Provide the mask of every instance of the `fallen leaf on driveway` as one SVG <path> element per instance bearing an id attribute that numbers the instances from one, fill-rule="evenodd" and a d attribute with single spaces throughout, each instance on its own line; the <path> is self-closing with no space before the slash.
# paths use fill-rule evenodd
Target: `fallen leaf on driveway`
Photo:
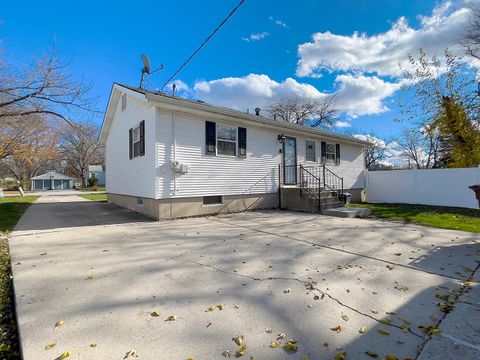
<path id="1" fill-rule="evenodd" d="M 55 327 L 59 327 L 64 325 L 64 321 L 62 320 L 60 320 L 55 323 Z"/>
<path id="2" fill-rule="evenodd" d="M 160 316 L 160 312 L 156 311 L 153 311 L 151 314 L 152 317 L 159 317 Z"/>
<path id="3" fill-rule="evenodd" d="M 368 330 L 367 329 L 365 326 L 363 326 L 359 329 L 359 333 L 363 334 L 364 333 Z"/>
<path id="4" fill-rule="evenodd" d="M 394 268 L 394 266 L 390 265 L 386 265 L 386 266 L 389 270 L 393 270 Z"/>
<path id="5" fill-rule="evenodd" d="M 48 344 L 45 346 L 45 350 L 49 350 L 53 348 L 53 346 L 54 348 L 56 344 L 54 343 L 50 344 Z"/>
<path id="6" fill-rule="evenodd" d="M 394 355 L 388 354 L 385 356 L 385 360 L 398 360 L 398 358 Z"/>
<path id="7" fill-rule="evenodd" d="M 343 330 L 342 329 L 340 325 L 335 326 L 337 327 L 331 328 L 329 329 L 336 332 L 339 333 Z"/>
<path id="8" fill-rule="evenodd" d="M 275 341 L 270 344 L 270 348 L 277 348 L 280 344 L 280 342 L 279 341 Z"/>
<path id="9" fill-rule="evenodd" d="M 169 316 L 165 321 L 175 321 L 177 320 L 177 316 L 173 315 Z"/>
<path id="10" fill-rule="evenodd" d="M 236 352 L 236 357 L 240 357 L 245 355 L 245 352 L 247 348 L 246 344 L 243 344 Z"/>
<path id="11" fill-rule="evenodd" d="M 132 349 L 130 350 L 125 354 L 124 359 L 126 359 L 132 357 L 138 357 L 138 353 L 137 353 L 136 349 Z"/>
<path id="12" fill-rule="evenodd" d="M 344 351 L 340 351 L 342 352 L 338 352 L 335 356 L 335 360 L 345 360 L 346 356 L 347 353 Z"/>
<path id="13" fill-rule="evenodd" d="M 65 352 L 60 355 L 61 356 L 57 358 L 60 360 L 63 360 L 71 356 L 72 354 L 72 352 L 68 351 Z"/>
<path id="14" fill-rule="evenodd" d="M 382 335 L 387 336 L 389 335 L 389 332 L 387 330 L 383 329 L 378 329 L 377 332 Z"/>
<path id="15" fill-rule="evenodd" d="M 347 315 L 343 314 L 342 313 L 341 317 L 344 321 L 348 321 L 349 319 Z"/>
<path id="16" fill-rule="evenodd" d="M 371 350 L 367 350 L 369 351 L 364 352 L 371 357 L 375 357 L 374 358 L 378 357 L 378 355 L 375 351 Z"/>
<path id="17" fill-rule="evenodd" d="M 274 332 L 273 331 L 273 330 L 267 327 L 266 329 L 265 327 L 265 332 L 270 333 Z"/>
<path id="18" fill-rule="evenodd" d="M 284 290 L 283 293 L 289 293 L 292 291 L 290 290 L 292 289 L 288 288 Z"/>
<path id="19" fill-rule="evenodd" d="M 283 349 L 289 351 L 297 351 L 298 349 L 298 345 L 296 340 L 291 339 L 291 340 L 287 341 L 289 342 L 283 346 Z"/>
<path id="20" fill-rule="evenodd" d="M 395 253 L 394 255 L 399 256 L 403 255 L 400 253 Z"/>
<path id="21" fill-rule="evenodd" d="M 234 337 L 233 336 L 232 341 L 234 341 L 237 345 L 241 346 L 243 342 L 245 337 L 243 335 L 239 335 Z"/>
<path id="22" fill-rule="evenodd" d="M 90 347 L 94 348 L 97 347 L 97 343 L 92 343 L 91 342 Z"/>
<path id="23" fill-rule="evenodd" d="M 282 333 L 280 334 L 278 334 L 277 340 L 285 339 L 286 338 L 286 334 Z"/>
<path id="24" fill-rule="evenodd" d="M 229 350 L 225 350 L 222 354 L 223 357 L 227 357 L 230 358 L 231 356 L 231 351 Z"/>

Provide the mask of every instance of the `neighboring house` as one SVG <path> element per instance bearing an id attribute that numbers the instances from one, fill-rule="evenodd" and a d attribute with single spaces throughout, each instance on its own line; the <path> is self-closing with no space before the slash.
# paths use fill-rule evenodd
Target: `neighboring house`
<path id="1" fill-rule="evenodd" d="M 114 84 L 110 97 L 99 140 L 106 145 L 106 182 L 109 202 L 140 212 L 157 219 L 163 219 L 265 208 L 285 207 L 285 197 L 310 195 L 315 197 L 319 190 L 336 190 L 331 193 L 338 194 L 345 190 L 358 199 L 364 186 L 364 147 L 368 144 L 360 140 L 294 124 L 274 121 L 263 117 L 210 105 L 200 101 L 193 101 L 121 85 Z"/>
<path id="2" fill-rule="evenodd" d="M 97 185 L 102 186 L 106 185 L 105 184 L 105 170 L 103 166 L 101 165 L 89 165 L 88 168 L 88 175 L 87 179 L 88 179 L 92 178 L 97 179 Z"/>
<path id="3" fill-rule="evenodd" d="M 41 175 L 31 178 L 31 187 L 32 191 L 39 190 L 65 190 L 73 188 L 73 178 L 59 173 L 55 171 L 50 171 L 45 174 Z"/>

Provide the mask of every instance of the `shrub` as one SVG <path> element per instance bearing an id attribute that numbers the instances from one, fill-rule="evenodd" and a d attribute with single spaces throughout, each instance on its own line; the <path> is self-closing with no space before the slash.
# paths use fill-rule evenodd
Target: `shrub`
<path id="1" fill-rule="evenodd" d="M 98 181 L 98 179 L 94 178 L 89 178 L 88 181 L 89 187 L 93 187 L 97 185 Z"/>

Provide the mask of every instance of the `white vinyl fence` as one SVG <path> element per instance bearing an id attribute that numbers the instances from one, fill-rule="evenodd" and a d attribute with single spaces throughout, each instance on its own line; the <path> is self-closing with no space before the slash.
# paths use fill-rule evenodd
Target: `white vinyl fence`
<path id="1" fill-rule="evenodd" d="M 478 202 L 473 191 L 468 187 L 472 185 L 480 184 L 480 167 L 476 168 L 444 169 L 426 169 L 379 171 L 373 171 L 367 172 L 366 181 L 367 201 L 373 203 L 403 203 L 459 207 L 472 208 L 478 209 Z"/>

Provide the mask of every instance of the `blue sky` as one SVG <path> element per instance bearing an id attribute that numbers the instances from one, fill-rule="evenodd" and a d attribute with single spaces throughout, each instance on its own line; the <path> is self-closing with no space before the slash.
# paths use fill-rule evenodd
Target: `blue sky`
<path id="1" fill-rule="evenodd" d="M 184 95 L 244 110 L 261 106 L 273 97 L 294 95 L 320 97 L 336 92 L 342 113 L 339 125 L 361 132 L 375 131 L 380 136 L 394 135 L 405 125 L 394 121 L 398 116 L 395 105 L 402 80 L 398 70 L 398 61 L 421 46 L 431 54 L 441 52 L 447 45 L 457 53 L 462 52 L 457 43 L 470 13 L 464 1 L 447 2 L 420 0 L 321 1 L 317 0 L 280 1 L 268 0 L 259 1 L 247 0 L 238 12 L 178 77 Z M 13 63 L 27 63 L 55 42 L 63 59 L 70 62 L 69 69 L 74 75 L 94 83 L 92 95 L 99 97 L 99 107 L 104 110 L 113 81 L 138 86 L 141 66 L 140 53 L 147 53 L 154 68 L 163 62 L 165 69 L 148 79 L 148 88 L 157 90 L 236 4 L 238 0 L 180 1 L 79 1 L 19 1 L 4 2 L 0 10 L 0 38 L 4 56 Z"/>

